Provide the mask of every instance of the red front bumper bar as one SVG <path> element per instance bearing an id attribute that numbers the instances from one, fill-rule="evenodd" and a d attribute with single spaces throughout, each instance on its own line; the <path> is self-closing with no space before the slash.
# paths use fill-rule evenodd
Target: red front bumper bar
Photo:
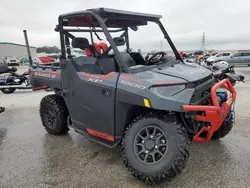
<path id="1" fill-rule="evenodd" d="M 211 96 L 212 104 L 211 106 L 197 105 L 183 105 L 183 110 L 186 111 L 201 111 L 206 112 L 204 116 L 200 115 L 196 115 L 195 118 L 198 121 L 210 122 L 212 126 L 206 127 L 204 127 L 193 137 L 193 141 L 202 142 L 206 142 L 210 140 L 212 136 L 213 133 L 219 129 L 228 113 L 231 109 L 232 106 L 235 101 L 236 97 L 236 92 L 233 87 L 229 80 L 225 79 L 217 83 L 211 88 L 210 92 Z M 223 86 L 231 93 L 231 97 L 228 98 L 227 101 L 222 104 L 222 106 L 219 105 L 218 99 L 216 94 L 216 90 Z M 201 137 L 200 136 L 202 132 L 207 132 L 207 134 L 205 138 Z"/>

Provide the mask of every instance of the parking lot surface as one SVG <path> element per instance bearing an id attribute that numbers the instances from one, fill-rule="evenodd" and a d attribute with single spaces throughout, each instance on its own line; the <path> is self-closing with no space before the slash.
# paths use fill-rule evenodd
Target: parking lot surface
<path id="1" fill-rule="evenodd" d="M 29 90 L 25 91 L 18 91 L 10 95 L 0 94 L 0 105 L 6 107 L 6 111 L 0 115 L 0 188 L 22 187 L 27 188 L 49 188 L 54 187 L 58 188 L 73 187 L 95 188 L 100 187 L 113 188 L 139 188 L 150 187 L 135 179 L 128 171 L 119 159 L 119 151 L 115 149 L 110 149 L 90 141 L 83 136 L 71 130 L 69 133 L 63 136 L 57 136 L 49 135 L 42 126 L 39 115 L 39 104 L 42 97 L 51 93 L 43 91 L 35 92 Z M 186 168 L 182 174 L 169 183 L 165 183 L 155 186 L 160 188 L 167 187 L 183 187 L 187 188 L 196 187 L 223 187 L 227 188 L 236 187 L 250 187 L 250 94 L 250 67 L 240 67 L 235 69 L 246 76 L 246 83 L 240 83 L 236 85 L 237 94 L 236 109 L 236 124 L 230 134 L 219 141 L 213 141 L 204 144 L 200 143 L 192 143 L 190 151 L 190 157 Z"/>

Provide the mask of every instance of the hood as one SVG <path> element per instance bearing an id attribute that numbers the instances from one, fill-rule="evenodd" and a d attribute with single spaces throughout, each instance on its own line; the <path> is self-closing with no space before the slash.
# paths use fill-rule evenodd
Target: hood
<path id="1" fill-rule="evenodd" d="M 181 63 L 171 67 L 156 68 L 151 70 L 141 72 L 137 72 L 137 73 L 132 75 L 136 77 L 136 79 L 137 79 L 143 82 L 147 82 L 151 84 L 157 84 L 155 85 L 162 84 L 184 83 L 196 81 L 204 78 L 212 74 L 212 72 L 206 68 L 203 67 L 194 63 L 187 64 L 189 63 L 183 64 Z"/>
<path id="2" fill-rule="evenodd" d="M 173 66 L 161 68 L 157 68 L 152 70 L 152 72 L 153 72 L 163 75 L 174 77 L 180 79 L 182 79 L 186 81 L 191 82 L 202 79 L 212 74 L 213 73 L 209 70 L 197 64 L 193 63 L 181 63 Z"/>
<path id="3" fill-rule="evenodd" d="M 214 56 L 210 56 L 212 57 L 207 58 L 207 61 L 212 62 L 210 61 L 214 61 L 216 57 Z"/>

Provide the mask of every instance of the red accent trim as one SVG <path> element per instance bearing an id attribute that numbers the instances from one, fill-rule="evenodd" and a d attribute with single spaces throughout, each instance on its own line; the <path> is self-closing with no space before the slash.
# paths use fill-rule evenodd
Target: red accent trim
<path id="1" fill-rule="evenodd" d="M 210 122 L 212 126 L 208 127 L 204 127 L 194 136 L 193 141 L 202 142 L 206 142 L 210 140 L 212 136 L 213 133 L 219 129 L 223 122 L 226 116 L 230 110 L 236 98 L 236 92 L 233 87 L 229 80 L 225 79 L 217 83 L 211 88 L 210 92 L 213 106 L 192 105 L 183 105 L 183 110 L 186 111 L 205 111 L 205 116 L 197 115 L 196 114 L 195 119 L 199 121 Z M 221 107 L 220 108 L 218 100 L 217 98 L 216 91 L 219 87 L 223 87 L 222 86 L 226 87 L 228 90 L 232 95 L 231 97 L 227 99 L 227 101 L 223 103 Z M 200 137 L 201 133 L 205 131 L 207 134 L 206 138 L 204 138 Z"/>
<path id="2" fill-rule="evenodd" d="M 36 73 L 48 74 L 52 75 L 56 75 L 56 76 L 60 74 L 60 72 L 52 72 L 38 71 L 34 71 L 30 70 L 29 73 L 29 75 L 32 75 Z"/>
<path id="3" fill-rule="evenodd" d="M 106 75 L 102 76 L 98 76 L 87 73 L 83 73 L 82 76 L 88 78 L 93 78 L 101 80 L 105 80 L 111 77 L 115 77 L 119 75 L 116 73 L 110 73 Z M 142 80 L 138 80 L 137 78 L 126 75 L 122 75 L 121 73 L 120 78 L 123 79 L 131 80 L 139 82 L 145 82 Z"/>
<path id="4" fill-rule="evenodd" d="M 88 78 L 95 78 L 101 80 L 105 80 L 111 77 L 114 77 L 118 75 L 115 73 L 110 73 L 106 75 L 102 76 L 97 76 L 86 73 L 83 73 L 82 76 Z"/>
<path id="5" fill-rule="evenodd" d="M 32 88 L 33 91 L 44 90 L 50 88 L 47 86 L 41 86 L 43 87 Z"/>
<path id="6" fill-rule="evenodd" d="M 131 80 L 139 82 L 145 82 L 142 80 L 138 80 L 137 78 L 129 76 L 130 75 L 122 75 L 121 73 L 120 78 L 124 79 Z"/>
<path id="7" fill-rule="evenodd" d="M 180 81 L 178 82 L 153 82 L 154 85 L 170 85 L 181 84 L 188 83 L 184 81 Z"/>
<path id="8" fill-rule="evenodd" d="M 107 135 L 107 134 L 96 131 L 86 128 L 86 131 L 90 134 L 94 136 L 99 137 L 103 139 L 108 140 L 114 142 L 114 140 L 115 140 L 113 136 Z"/>

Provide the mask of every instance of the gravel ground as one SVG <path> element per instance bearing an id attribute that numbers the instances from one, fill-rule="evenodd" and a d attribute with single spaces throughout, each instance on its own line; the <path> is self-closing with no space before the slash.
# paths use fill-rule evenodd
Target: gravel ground
<path id="1" fill-rule="evenodd" d="M 50 92 L 17 91 L 13 94 L 9 95 L 0 94 L 0 99 L 1 105 L 6 107 L 6 111 L 0 115 L 0 188 L 22 187 L 27 188 L 49 188 L 54 187 L 59 188 L 72 187 L 97 188 L 95 187 L 122 188 L 142 188 L 148 186 L 136 180 L 130 174 L 119 159 L 119 152 L 115 149 L 108 149 L 102 146 L 87 140 L 85 137 L 73 131 L 69 131 L 68 135 L 60 136 L 53 136 L 48 134 L 43 128 L 38 113 L 40 99 Z M 239 83 L 236 87 L 238 95 L 236 106 L 236 125 L 228 136 L 218 141 L 212 141 L 206 144 L 196 143 L 192 143 L 190 153 L 190 159 L 186 168 L 182 174 L 169 183 L 164 183 L 155 187 L 223 187 L 227 188 L 234 187 L 250 187 L 250 129 L 249 125 L 250 99 L 249 95 L 250 89 L 250 83 Z M 246 75 L 246 82 L 250 81 L 250 67 L 235 68 L 240 73 Z"/>

